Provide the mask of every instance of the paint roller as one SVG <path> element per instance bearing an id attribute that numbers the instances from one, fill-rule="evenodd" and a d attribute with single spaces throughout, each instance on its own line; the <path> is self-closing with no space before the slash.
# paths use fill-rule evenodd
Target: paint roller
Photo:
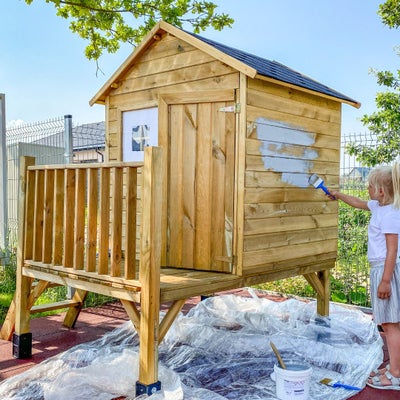
<path id="1" fill-rule="evenodd" d="M 318 175 L 314 173 L 309 177 L 308 181 L 310 185 L 314 186 L 314 188 L 318 189 L 322 189 L 325 193 L 333 198 L 334 198 L 324 184 L 324 183 L 323 179 L 318 176 Z"/>

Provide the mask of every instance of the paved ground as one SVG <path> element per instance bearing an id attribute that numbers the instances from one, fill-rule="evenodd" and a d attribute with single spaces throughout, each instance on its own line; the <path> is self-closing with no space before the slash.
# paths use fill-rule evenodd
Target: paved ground
<path id="1" fill-rule="evenodd" d="M 34 332 L 33 351 L 33 357 L 28 360 L 20 360 L 12 358 L 12 346 L 10 342 L 0 340 L 0 381 L 20 373 L 38 364 L 44 360 L 68 349 L 78 344 L 95 340 L 102 336 L 106 333 L 118 327 L 123 323 L 129 319 L 123 307 L 118 303 L 113 303 L 101 307 L 85 309 L 81 313 L 74 329 L 69 329 L 62 326 L 63 314 L 56 315 L 42 318 L 36 318 L 31 321 L 32 332 Z M 351 399 L 356 400 L 400 400 L 400 391 L 383 391 L 367 387 Z M 188 310 L 200 301 L 200 297 L 196 297 L 189 300 L 185 305 L 183 310 L 184 312 Z M 269 298 L 275 301 L 284 301 L 285 297 L 268 295 Z M 247 295 L 247 291 L 238 290 L 228 292 L 240 295 Z M 386 364 L 388 359 L 386 348 L 384 348 L 385 351 L 384 364 Z M 383 332 L 382 336 L 385 341 L 384 333 Z"/>

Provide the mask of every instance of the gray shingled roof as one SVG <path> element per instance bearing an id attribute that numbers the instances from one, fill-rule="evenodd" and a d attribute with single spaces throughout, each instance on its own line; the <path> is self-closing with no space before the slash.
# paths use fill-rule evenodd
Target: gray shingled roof
<path id="1" fill-rule="evenodd" d="M 260 57 L 225 45 L 203 37 L 190 32 L 186 32 L 200 40 L 255 69 L 259 75 L 271 78 L 321 93 L 343 100 L 353 103 L 357 103 L 357 101 L 318 82 L 278 62 L 265 59 Z"/>

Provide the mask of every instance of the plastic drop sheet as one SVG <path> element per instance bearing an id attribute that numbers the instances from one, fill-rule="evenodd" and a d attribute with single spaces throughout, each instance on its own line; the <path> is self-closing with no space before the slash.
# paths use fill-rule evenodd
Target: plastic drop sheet
<path id="1" fill-rule="evenodd" d="M 201 302 L 186 315 L 179 315 L 159 347 L 159 378 L 163 389 L 149 397 L 143 396 L 135 397 L 135 384 L 138 379 L 138 336 L 130 321 L 96 341 L 76 346 L 57 356 L 53 357 L 23 373 L 3 381 L 0 385 L 0 398 L 4 400 L 61 400 L 88 399 L 109 400 L 124 396 L 130 399 L 201 400 L 239 399 L 243 400 L 276 399 L 275 384 L 270 376 L 277 361 L 269 342 L 274 342 L 285 362 L 293 361 L 309 364 L 312 368 L 309 400 L 338 400 L 350 398 L 358 392 L 321 385 L 319 381 L 325 378 L 364 388 L 370 371 L 382 363 L 382 340 L 370 317 L 358 310 L 347 308 L 330 303 L 330 318 L 321 318 L 316 315 L 316 302 L 304 302 L 292 298 L 281 303 L 258 297 L 253 290 L 249 289 L 251 297 L 228 295 L 211 297 Z"/>

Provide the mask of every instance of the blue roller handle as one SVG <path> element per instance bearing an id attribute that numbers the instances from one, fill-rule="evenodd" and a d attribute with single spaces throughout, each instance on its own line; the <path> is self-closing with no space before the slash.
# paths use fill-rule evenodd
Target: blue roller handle
<path id="1" fill-rule="evenodd" d="M 360 391 L 361 389 L 361 388 L 349 385 L 343 384 L 339 382 L 336 382 L 331 385 L 331 386 L 336 388 L 337 387 L 343 388 L 349 390 L 353 390 Z"/>

